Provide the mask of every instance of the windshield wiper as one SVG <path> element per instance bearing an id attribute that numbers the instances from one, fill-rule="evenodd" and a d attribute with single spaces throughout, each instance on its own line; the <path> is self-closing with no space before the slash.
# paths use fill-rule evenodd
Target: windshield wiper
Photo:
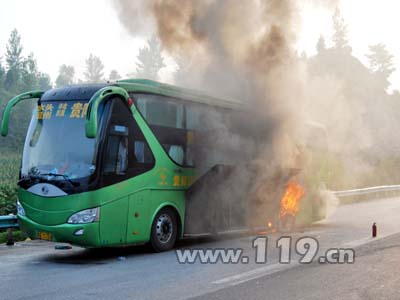
<path id="1" fill-rule="evenodd" d="M 80 183 L 79 182 L 75 182 L 70 179 L 67 175 L 63 174 L 51 173 L 52 172 L 48 173 L 38 174 L 41 176 L 39 177 L 44 176 L 49 176 L 58 177 L 62 177 L 67 181 L 74 187 L 80 186 Z"/>
<path id="2" fill-rule="evenodd" d="M 40 173 L 36 174 L 33 174 L 22 177 L 18 182 L 18 186 L 19 185 L 23 183 L 28 183 L 30 184 L 35 181 L 37 182 L 37 181 L 41 182 L 43 181 L 47 182 L 50 180 L 44 177 L 47 177 L 45 176 L 62 177 L 69 183 L 74 187 L 77 187 L 81 185 L 79 184 L 81 183 L 72 181 L 68 176 L 64 174 L 50 173 Z"/>
<path id="3" fill-rule="evenodd" d="M 33 180 L 37 180 L 42 178 L 41 177 L 36 175 L 27 175 L 29 176 L 24 176 L 20 178 L 20 179 L 17 183 L 19 186 L 21 183 L 28 182 L 30 183 L 33 182 Z"/>

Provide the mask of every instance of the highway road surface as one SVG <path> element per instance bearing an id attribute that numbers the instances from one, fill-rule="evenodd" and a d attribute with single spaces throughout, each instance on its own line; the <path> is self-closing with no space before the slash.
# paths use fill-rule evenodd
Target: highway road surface
<path id="1" fill-rule="evenodd" d="M 255 263 L 256 253 L 253 243 L 255 236 L 241 236 L 227 237 L 219 241 L 208 238 L 187 240 L 179 242 L 177 249 L 243 249 L 242 255 L 249 261 L 227 264 L 221 262 L 202 264 L 198 260 L 194 263 L 178 263 L 176 251 L 155 254 L 149 252 L 145 246 L 112 249 L 88 250 L 75 247 L 71 250 L 54 250 L 55 243 L 36 241 L 17 243 L 15 247 L 0 246 L 0 299 L 153 299 L 324 299 L 399 299 L 400 291 L 400 221 L 400 198 L 390 198 L 340 206 L 328 219 L 301 230 L 285 234 L 279 233 L 269 234 L 265 263 Z M 296 243 L 305 237 L 312 238 L 319 242 L 318 252 L 311 263 L 303 264 L 299 262 L 302 256 L 294 250 Z M 333 264 L 320 262 L 320 258 L 325 256 L 327 250 L 333 248 L 354 249 L 355 263 Z M 283 236 L 289 236 L 293 239 L 290 254 L 290 263 L 279 263 L 280 252 L 275 242 Z M 371 226 L 374 221 L 378 226 L 378 238 L 371 239 Z M 282 255 L 284 262 L 289 256 Z"/>

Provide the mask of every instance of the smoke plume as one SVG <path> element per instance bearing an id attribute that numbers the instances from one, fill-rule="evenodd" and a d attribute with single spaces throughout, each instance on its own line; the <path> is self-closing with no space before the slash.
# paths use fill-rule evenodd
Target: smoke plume
<path id="1" fill-rule="evenodd" d="M 252 158 L 264 166 L 251 189 L 257 192 L 265 190 L 267 179 L 274 175 L 277 168 L 302 168 L 299 145 L 302 123 L 307 117 L 305 113 L 306 97 L 310 95 L 307 91 L 307 73 L 296 53 L 295 46 L 301 22 L 299 4 L 307 2 L 317 5 L 335 6 L 336 1 L 310 0 L 297 1 L 289 0 L 251 0 L 247 1 L 229 0 L 222 1 L 212 0 L 197 1 L 161 0 L 133 1 L 125 0 L 113 0 L 118 11 L 121 22 L 132 35 L 142 34 L 144 25 L 156 33 L 166 51 L 175 58 L 179 65 L 179 75 L 176 79 L 178 85 L 202 90 L 215 95 L 246 101 L 253 112 L 269 121 L 268 135 L 262 143 L 262 150 L 248 151 L 257 156 Z M 244 167 L 240 176 L 232 176 L 230 187 L 247 186 L 254 171 Z M 232 134 L 226 131 L 221 136 L 213 140 L 213 145 L 216 141 L 225 144 L 234 142 L 243 150 L 244 140 L 232 138 Z M 226 190 L 222 193 L 230 195 L 230 191 Z M 240 125 L 246 127 L 246 121 Z M 216 117 L 211 122 L 218 122 Z"/>
<path id="2" fill-rule="evenodd" d="M 153 0 L 145 1 L 114 0 L 122 23 L 134 35 L 142 34 L 143 23 L 156 32 L 165 50 L 177 60 L 181 69 L 176 84 L 202 90 L 215 95 L 233 98 L 255 103 L 259 113 L 261 105 L 268 117 L 279 118 L 279 127 L 286 126 L 288 122 L 301 119 L 304 103 L 306 80 L 305 70 L 298 59 L 294 47 L 297 41 L 297 35 L 300 30 L 300 4 L 305 3 L 334 7 L 337 1 L 310 0 L 296 1 L 289 0 L 247 1 L 228 0 L 222 1 L 208 0 L 202 1 Z M 290 126 L 284 129 L 290 130 Z"/>

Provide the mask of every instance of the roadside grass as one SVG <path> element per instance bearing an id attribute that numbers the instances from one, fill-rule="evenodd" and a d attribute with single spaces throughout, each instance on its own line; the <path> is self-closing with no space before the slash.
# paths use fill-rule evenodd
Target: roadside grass
<path id="1" fill-rule="evenodd" d="M 19 171 L 20 165 L 21 155 L 18 153 L 10 151 L 3 151 L 0 156 L 0 215 L 16 214 L 17 185 Z M 15 241 L 21 241 L 26 239 L 26 235 L 19 230 L 13 230 L 13 236 Z M 7 241 L 7 232 L 3 230 L 0 234 L 0 244 Z"/>
<path id="2" fill-rule="evenodd" d="M 27 236 L 25 233 L 19 230 L 13 230 L 12 232 L 14 241 L 22 241 L 26 240 Z M 7 240 L 7 231 L 3 231 L 5 232 L 0 232 L 0 244 L 5 243 Z"/>
<path id="3" fill-rule="evenodd" d="M 0 156 L 0 215 L 16 214 L 17 185 L 21 157 L 19 153 L 7 152 L 3 152 Z"/>

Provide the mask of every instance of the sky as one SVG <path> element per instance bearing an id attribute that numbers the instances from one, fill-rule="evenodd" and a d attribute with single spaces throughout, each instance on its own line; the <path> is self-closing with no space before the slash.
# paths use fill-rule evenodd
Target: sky
<path id="1" fill-rule="evenodd" d="M 139 49 L 145 45 L 145 36 L 133 37 L 126 31 L 119 21 L 111 0 L 0 0 L 0 56 L 4 58 L 6 45 L 11 31 L 15 28 L 21 33 L 25 56 L 32 52 L 37 60 L 39 69 L 43 72 L 50 74 L 51 78 L 55 82 L 60 64 L 74 65 L 78 79 L 82 78 L 85 66 L 85 60 L 91 53 L 100 57 L 104 64 L 106 78 L 112 69 L 116 69 L 123 77 L 135 71 L 135 62 Z M 367 66 L 368 62 L 365 56 L 368 52 L 368 46 L 383 42 L 395 57 L 395 65 L 397 70 L 390 79 L 392 84 L 391 89 L 400 89 L 400 39 L 397 31 L 400 26 L 400 1 L 394 0 L 341 0 L 340 7 L 343 17 L 348 25 L 350 45 L 354 55 Z M 332 32 L 332 12 L 322 7 L 312 7 L 310 1 L 302 6 L 302 22 L 299 26 L 299 38 L 296 46 L 299 52 L 305 51 L 309 56 L 316 53 L 315 45 L 321 33 L 327 40 L 328 47 Z M 171 81 L 171 72 L 174 68 L 172 60 L 166 60 L 170 66 L 163 71 L 161 77 L 163 81 Z"/>

